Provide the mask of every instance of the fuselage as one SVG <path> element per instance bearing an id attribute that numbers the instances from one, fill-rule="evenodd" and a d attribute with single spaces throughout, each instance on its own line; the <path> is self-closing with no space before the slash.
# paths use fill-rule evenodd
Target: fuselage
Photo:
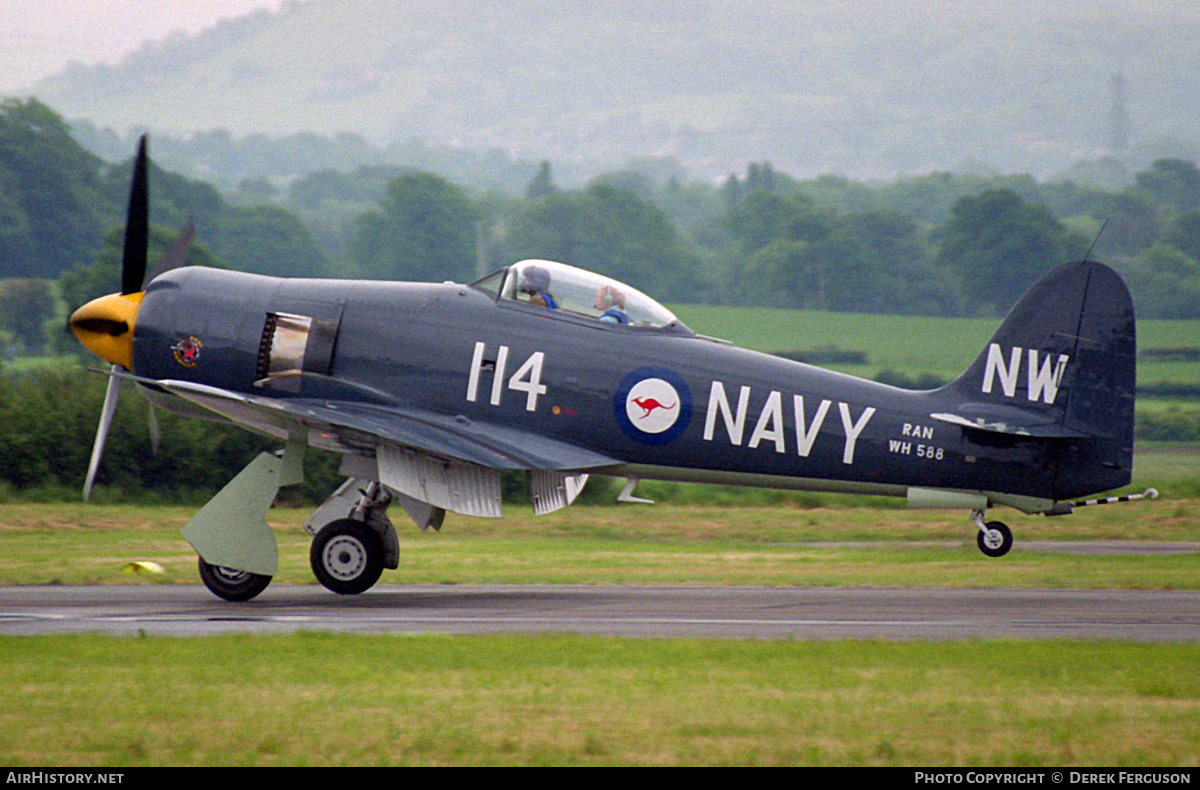
<path id="1" fill-rule="evenodd" d="M 149 286 L 140 306 L 133 343 L 133 371 L 139 378 L 183 380 L 249 394 L 285 398 L 368 399 L 505 425 L 588 448 L 618 461 L 612 474 L 901 495 L 910 487 L 996 492 L 1051 501 L 1083 493 L 1056 487 L 1055 467 L 1062 449 L 1048 443 L 971 432 L 933 420 L 931 415 L 960 406 L 952 390 L 909 391 L 746 350 L 702 337 L 678 323 L 653 328 L 600 322 L 591 317 L 538 307 L 466 285 L 283 279 L 189 267 L 162 275 Z"/>
<path id="2" fill-rule="evenodd" d="M 187 415 L 228 421 L 285 442 L 281 453 L 261 452 L 182 528 L 198 555 L 201 579 L 219 597 L 245 602 L 261 592 L 277 570 L 278 547 L 265 516 L 280 487 L 301 481 L 305 446 L 343 453 L 346 480 L 310 518 L 312 571 L 327 588 L 345 595 L 369 590 L 384 568 L 398 568 L 399 542 L 385 511 L 395 500 L 421 529 L 438 529 L 447 511 L 472 516 L 501 516 L 501 470 L 526 470 L 533 512 L 544 515 L 571 504 L 591 474 L 905 496 L 910 506 L 970 509 L 983 553 L 1001 557 L 1013 544 L 1007 525 L 983 520 L 987 508 L 1003 503 L 1030 513 L 1064 514 L 1074 507 L 1063 500 L 1126 485 L 1132 472 L 1137 333 L 1132 298 L 1119 274 L 1099 262 L 1068 262 L 1051 269 L 1026 292 L 962 376 L 938 390 L 913 392 L 741 349 L 696 334 L 650 297 L 611 278 L 551 260 L 523 260 L 468 285 L 283 279 L 204 268 L 172 268 L 185 259 L 190 229 L 163 255 L 162 273 L 146 284 L 149 231 L 149 164 L 144 136 L 135 158 L 119 290 L 75 309 L 69 323 L 80 342 L 112 367 L 83 491 L 89 497 L 123 380 L 133 378 L 153 404 Z"/>

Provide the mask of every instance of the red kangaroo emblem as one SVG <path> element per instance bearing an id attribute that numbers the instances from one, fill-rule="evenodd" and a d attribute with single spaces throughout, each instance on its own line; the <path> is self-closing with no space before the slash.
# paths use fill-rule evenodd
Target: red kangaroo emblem
<path id="1" fill-rule="evenodd" d="M 677 404 L 669 406 L 660 403 L 654 398 L 638 398 L 631 401 L 644 410 L 643 415 L 638 419 L 646 419 L 656 409 L 666 409 L 668 410 L 676 408 Z"/>

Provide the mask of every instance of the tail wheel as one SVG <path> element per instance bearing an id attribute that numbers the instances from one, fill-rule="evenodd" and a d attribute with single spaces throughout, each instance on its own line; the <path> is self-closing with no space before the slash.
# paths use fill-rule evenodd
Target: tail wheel
<path id="1" fill-rule="evenodd" d="M 977 533 L 977 541 L 980 551 L 990 557 L 1001 557 L 1009 552 L 1013 544 L 1013 537 L 1011 531 L 1007 525 L 998 521 L 993 521 L 985 523 L 984 528 Z"/>
<path id="2" fill-rule="evenodd" d="M 365 523 L 348 519 L 341 519 L 329 523 L 319 531 L 313 541 L 310 551 L 310 563 L 317 579 L 328 589 L 336 593 L 347 595 L 358 594 L 369 589 L 378 581 L 384 566 L 384 546 L 380 535 Z"/>
<path id="3" fill-rule="evenodd" d="M 206 587 L 217 596 L 229 601 L 249 601 L 266 589 L 272 577 L 215 565 L 206 562 L 200 557 L 199 562 L 199 575 Z"/>

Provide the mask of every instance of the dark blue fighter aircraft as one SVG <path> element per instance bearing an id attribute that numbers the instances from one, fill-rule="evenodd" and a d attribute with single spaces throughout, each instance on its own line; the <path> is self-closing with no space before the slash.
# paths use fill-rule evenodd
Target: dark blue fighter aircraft
<path id="1" fill-rule="evenodd" d="M 305 447 L 341 453 L 346 481 L 309 519 L 312 570 L 325 587 L 344 595 L 365 591 L 398 562 L 398 542 L 386 510 L 395 502 L 422 528 L 440 527 L 446 511 L 475 516 L 501 517 L 501 470 L 527 471 L 534 509 L 539 515 L 570 505 L 591 474 L 629 478 L 625 499 L 640 478 L 903 496 L 912 507 L 961 508 L 972 513 L 983 553 L 1001 557 L 1013 544 L 1009 527 L 983 517 L 993 505 L 1049 515 L 1070 514 L 1080 499 L 1129 484 L 1132 475 L 1136 321 L 1129 293 L 1115 271 L 1092 260 L 1061 265 L 1031 288 L 962 376 L 936 391 L 909 391 L 733 347 L 697 334 L 652 299 L 619 282 L 559 263 L 525 260 L 468 285 L 275 278 L 195 267 L 169 269 L 145 283 L 148 192 L 144 144 L 135 163 L 121 292 L 94 301 L 76 311 L 71 325 L 83 344 L 114 366 L 84 495 L 91 486 L 120 383 L 131 378 L 155 405 L 174 412 L 234 423 L 284 442 L 281 453 L 260 455 L 201 510 L 182 530 L 198 553 L 203 582 L 220 598 L 245 601 L 265 589 L 277 567 L 276 543 L 264 517 L 280 486 L 298 482 Z"/>

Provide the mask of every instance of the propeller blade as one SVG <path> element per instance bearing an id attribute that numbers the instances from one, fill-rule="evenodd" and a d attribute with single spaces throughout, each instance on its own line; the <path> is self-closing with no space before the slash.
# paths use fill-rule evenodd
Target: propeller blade
<path id="1" fill-rule="evenodd" d="M 134 161 L 128 206 L 121 275 L 121 295 L 137 294 L 143 290 L 147 266 L 149 235 L 149 168 L 146 135 L 141 135 Z M 114 364 L 107 387 L 104 403 L 90 459 L 83 492 L 83 502 L 88 502 L 105 444 L 115 411 L 121 386 L 121 380 L 118 374 L 125 370 L 121 365 Z M 156 423 L 152 432 L 157 433 Z"/>
<path id="2" fill-rule="evenodd" d="M 156 410 L 151 402 L 147 401 L 148 415 L 148 427 L 152 450 L 152 455 L 157 455 L 159 451 L 161 439 L 161 434 Z"/>
<path id="3" fill-rule="evenodd" d="M 189 219 L 179 236 L 164 252 L 156 263 L 154 268 L 146 279 L 147 283 L 163 273 L 185 266 L 195 234 L 195 222 Z"/>
<path id="4" fill-rule="evenodd" d="M 104 403 L 93 447 L 83 492 L 83 502 L 88 502 L 95 476 L 103 451 L 105 442 L 115 411 L 121 385 L 121 379 L 116 375 L 112 375 L 109 380 Z M 124 370 L 120 365 L 114 365 L 112 371 L 115 374 Z"/>
<path id="5" fill-rule="evenodd" d="M 140 138 L 134 165 L 128 208 L 124 249 L 122 265 L 122 279 L 121 294 L 128 294 L 141 292 L 147 266 L 149 230 L 149 190 L 147 144 L 146 135 Z"/>

